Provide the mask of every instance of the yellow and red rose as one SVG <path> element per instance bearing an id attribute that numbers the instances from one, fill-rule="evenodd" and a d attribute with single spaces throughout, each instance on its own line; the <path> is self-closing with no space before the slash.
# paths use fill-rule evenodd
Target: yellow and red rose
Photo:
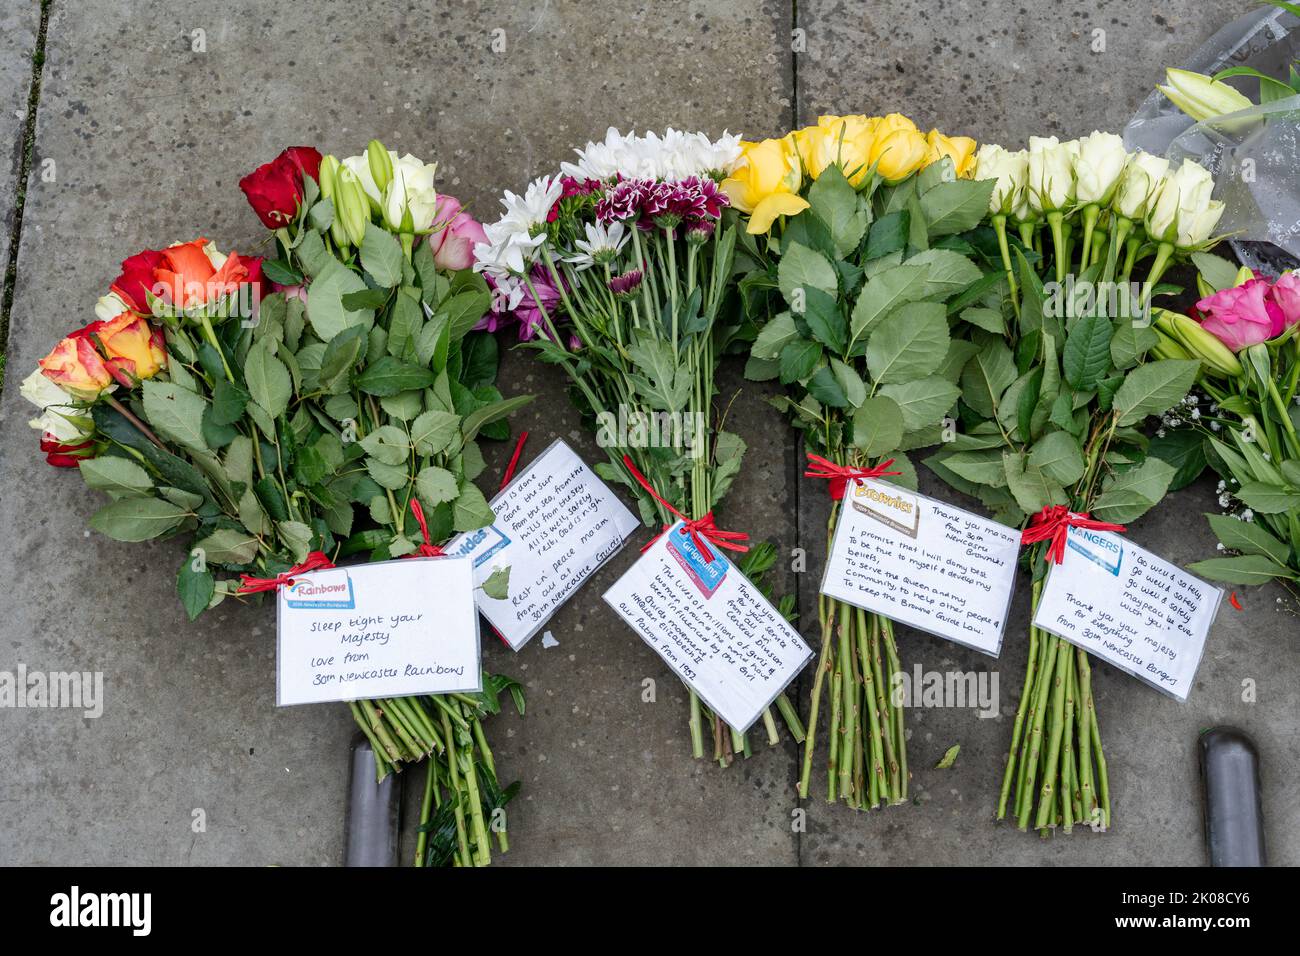
<path id="1" fill-rule="evenodd" d="M 166 366 L 167 357 L 161 328 L 151 325 L 141 316 L 127 310 L 110 319 L 93 323 L 85 329 L 98 341 L 110 371 L 117 380 L 128 387 L 132 387 L 138 381 L 151 378 Z"/>
<path id="2" fill-rule="evenodd" d="M 62 339 L 47 356 L 39 360 L 38 364 L 45 377 L 72 396 L 89 401 L 95 400 L 113 384 L 113 376 L 86 329 L 81 329 Z"/>

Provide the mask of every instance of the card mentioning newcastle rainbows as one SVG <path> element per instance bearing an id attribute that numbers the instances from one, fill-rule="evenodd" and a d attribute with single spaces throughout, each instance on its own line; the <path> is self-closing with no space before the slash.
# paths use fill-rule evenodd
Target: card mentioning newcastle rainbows
<path id="1" fill-rule="evenodd" d="M 459 692 L 481 691 L 480 649 L 472 561 L 462 558 L 447 557 L 377 562 L 301 574 L 278 592 L 277 705 Z"/>
<path id="2" fill-rule="evenodd" d="M 847 485 L 821 589 L 824 594 L 996 657 L 1000 652 L 1020 547 L 1020 534 L 1016 530 L 948 504 L 884 482 L 867 479 Z"/>
<path id="3" fill-rule="evenodd" d="M 797 632 L 755 586 L 737 570 L 722 550 L 706 542 L 712 558 L 703 554 L 681 521 L 660 536 L 604 595 L 606 601 L 701 699 L 734 730 L 745 732 L 814 655 Z"/>

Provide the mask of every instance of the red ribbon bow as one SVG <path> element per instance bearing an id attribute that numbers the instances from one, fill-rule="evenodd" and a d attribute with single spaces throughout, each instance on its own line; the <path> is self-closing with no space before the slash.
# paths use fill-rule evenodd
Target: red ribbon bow
<path id="1" fill-rule="evenodd" d="M 875 466 L 868 468 L 839 465 L 825 458 L 809 452 L 806 456 L 812 464 L 804 474 L 805 477 L 829 479 L 828 490 L 833 501 L 842 501 L 849 480 L 860 486 L 864 479 L 873 479 L 888 476 L 898 476 L 903 472 L 887 470 L 894 464 L 895 459 L 891 458 Z"/>
<path id="2" fill-rule="evenodd" d="M 328 556 L 320 551 L 312 551 L 306 560 L 273 578 L 261 578 L 247 574 L 241 574 L 241 584 L 237 593 L 247 594 L 278 590 L 282 586 L 292 585 L 296 576 L 318 570 L 333 569 L 335 566 Z"/>
<path id="3" fill-rule="evenodd" d="M 418 500 L 413 497 L 410 501 L 410 508 L 418 523 L 424 540 L 412 553 L 405 555 L 405 557 L 445 557 L 446 553 L 437 545 L 431 541 L 427 524 L 423 510 Z"/>
<path id="4" fill-rule="evenodd" d="M 529 436 L 528 432 L 524 430 L 519 437 L 513 455 L 504 473 L 498 490 L 503 491 L 512 479 L 518 464 L 526 442 Z"/>
<path id="5" fill-rule="evenodd" d="M 739 543 L 748 539 L 747 533 L 718 529 L 711 511 L 699 519 L 689 519 L 654 490 L 647 478 L 635 467 L 629 455 L 624 455 L 623 460 L 624 466 L 638 483 L 658 502 L 672 514 L 681 520 L 694 545 L 708 562 L 715 560 L 713 553 L 705 543 L 705 539 L 719 548 L 739 552 L 749 551 L 748 546 Z M 673 525 L 665 525 L 663 530 L 642 548 L 643 552 L 651 547 Z"/>
<path id="6" fill-rule="evenodd" d="M 1074 527 L 1093 530 L 1124 532 L 1127 528 L 1123 525 L 1091 519 L 1088 513 L 1075 513 L 1062 505 L 1046 506 L 1032 518 L 1030 524 L 1022 532 L 1021 543 L 1027 545 L 1050 540 L 1047 553 L 1050 561 L 1059 564 L 1063 563 L 1069 528 Z"/>

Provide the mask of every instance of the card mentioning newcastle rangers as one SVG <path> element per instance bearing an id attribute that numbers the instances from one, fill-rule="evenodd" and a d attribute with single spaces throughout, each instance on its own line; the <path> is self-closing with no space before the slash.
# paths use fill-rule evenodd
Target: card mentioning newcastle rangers
<path id="1" fill-rule="evenodd" d="M 823 594 L 997 657 L 999 653 L 1014 583 L 1020 539 L 1018 531 L 948 504 L 879 480 L 848 481 L 821 589 Z"/>

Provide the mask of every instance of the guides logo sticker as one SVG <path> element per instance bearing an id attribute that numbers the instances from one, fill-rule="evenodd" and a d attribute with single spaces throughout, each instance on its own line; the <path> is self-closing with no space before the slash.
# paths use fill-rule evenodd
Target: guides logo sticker
<path id="1" fill-rule="evenodd" d="M 475 569 L 492 558 L 495 554 L 511 544 L 511 539 L 502 532 L 493 524 L 464 535 L 448 546 L 447 553 L 459 557 L 472 557 Z"/>
<path id="2" fill-rule="evenodd" d="M 706 598 L 711 598 L 723 582 L 730 564 L 718 548 L 710 548 L 715 558 L 712 562 L 706 560 L 683 525 L 679 524 L 669 535 L 666 542 L 666 548 Z"/>
<path id="3" fill-rule="evenodd" d="M 1085 529 L 1072 528 L 1067 539 L 1068 547 L 1117 577 L 1119 576 L 1124 550 L 1122 544 L 1109 536 Z"/>
<path id="4" fill-rule="evenodd" d="M 919 512 L 918 501 L 915 496 L 896 488 L 865 482 L 860 485 L 850 485 L 852 507 L 859 512 L 913 539 L 917 537 L 919 526 Z"/>
<path id="5" fill-rule="evenodd" d="M 352 581 L 346 570 L 339 569 L 335 571 L 318 572 L 310 576 L 297 579 L 284 592 L 287 606 L 296 609 L 317 609 L 321 610 L 354 609 L 356 605 Z"/>

